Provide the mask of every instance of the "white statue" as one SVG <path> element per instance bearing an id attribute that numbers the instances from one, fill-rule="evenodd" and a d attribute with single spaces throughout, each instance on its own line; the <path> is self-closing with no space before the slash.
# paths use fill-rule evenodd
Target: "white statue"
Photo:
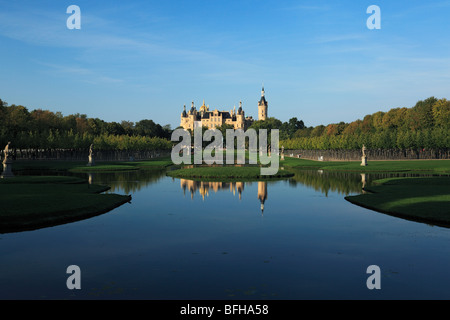
<path id="1" fill-rule="evenodd" d="M 6 163 L 8 161 L 8 157 L 10 153 L 9 148 L 11 142 L 8 142 L 4 149 L 4 158 L 3 163 Z"/>
<path id="2" fill-rule="evenodd" d="M 361 166 L 367 166 L 367 157 L 365 153 L 366 149 L 365 145 L 363 145 L 362 150 Z"/>
<path id="3" fill-rule="evenodd" d="M 87 165 L 89 166 L 93 166 L 94 165 L 93 154 L 93 144 L 91 144 L 89 150 L 89 161 Z"/>
<path id="4" fill-rule="evenodd" d="M 4 158 L 2 162 L 3 166 L 3 171 L 0 177 L 1 178 L 15 177 L 14 176 L 11 166 L 12 162 L 11 159 L 8 158 L 10 154 L 9 148 L 10 144 L 10 142 L 8 142 L 8 143 L 5 147 L 3 153 L 4 151 Z"/>

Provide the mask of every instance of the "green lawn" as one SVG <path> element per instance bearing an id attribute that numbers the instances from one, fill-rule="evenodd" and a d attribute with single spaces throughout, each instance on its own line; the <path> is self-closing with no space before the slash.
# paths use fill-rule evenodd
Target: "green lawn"
<path id="1" fill-rule="evenodd" d="M 375 181 L 374 185 L 366 188 L 369 193 L 353 196 L 347 196 L 345 199 L 355 204 L 377 211 L 413 220 L 445 225 L 450 226 L 450 177 L 416 177 L 414 178 L 390 178 Z"/>
<path id="2" fill-rule="evenodd" d="M 106 186 L 90 185 L 84 180 L 76 177 L 51 176 L 17 176 L 9 179 L 0 179 L 0 202 L 1 206 L 0 215 L 0 233 L 28 230 L 55 225 L 78 220 L 97 215 L 108 211 L 131 200 L 129 196 L 113 194 L 100 194 L 110 188 Z"/>
<path id="3" fill-rule="evenodd" d="M 139 167 L 130 165 L 120 164 L 97 164 L 99 165 L 91 166 L 80 166 L 74 167 L 69 169 L 70 172 L 83 172 L 87 173 L 98 172 L 107 172 L 126 171 L 139 170 Z"/>
<path id="4" fill-rule="evenodd" d="M 339 171 L 366 172 L 398 172 L 421 173 L 450 173 L 450 160 L 421 160 L 377 161 L 369 161 L 367 166 L 361 166 L 359 161 L 317 161 L 302 159 L 287 157 L 284 161 L 280 161 L 280 166 L 300 168 L 311 169 L 317 169 Z"/>
<path id="5" fill-rule="evenodd" d="M 173 163 L 170 157 L 167 157 L 163 158 L 157 158 L 153 160 L 140 161 L 130 162 L 124 162 L 121 164 L 125 165 L 128 165 L 136 167 L 140 169 L 155 169 L 164 168 L 173 165 Z"/>
<path id="6" fill-rule="evenodd" d="M 102 161 L 96 162 L 94 166 L 87 166 L 87 162 L 73 161 L 60 161 L 52 160 L 48 161 L 42 160 L 18 161 L 14 162 L 12 166 L 13 171 L 36 170 L 62 171 L 81 172 L 101 172 L 124 171 L 151 169 L 161 169 L 173 164 L 169 156 L 165 158 L 158 158 L 153 160 L 129 162 L 131 161 Z"/>
<path id="7" fill-rule="evenodd" d="M 363 172 L 399 172 L 422 173 L 450 173 L 450 160 L 410 160 L 388 161 L 369 161 L 367 167 L 360 166 L 360 161 L 319 161 L 295 158 L 286 156 L 284 161 L 280 161 L 280 167 L 290 167 L 310 169 L 316 169 L 340 171 Z M 82 172 L 111 171 L 120 171 L 146 169 L 159 169 L 167 167 L 173 164 L 170 157 L 166 157 L 145 161 L 136 161 L 110 162 L 104 161 L 96 162 L 96 165 L 91 167 L 86 166 L 87 162 L 73 161 L 46 161 L 42 160 L 30 161 L 17 161 L 13 163 L 13 171 L 18 170 L 43 170 L 64 171 L 68 170 Z M 248 153 L 245 158 L 248 159 Z"/>

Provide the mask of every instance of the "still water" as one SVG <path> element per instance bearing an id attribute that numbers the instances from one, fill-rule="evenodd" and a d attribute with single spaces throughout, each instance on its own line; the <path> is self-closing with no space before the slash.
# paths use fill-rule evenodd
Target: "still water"
<path id="1" fill-rule="evenodd" d="M 132 195 L 132 202 L 96 217 L 72 223 L 26 232 L 0 234 L 0 299 L 267 299 L 450 299 L 450 229 L 401 219 L 355 206 L 344 199 L 344 195 L 359 194 L 362 184 L 379 177 L 374 175 L 344 174 L 299 170 L 294 177 L 283 181 L 243 183 L 211 183 L 168 178 L 163 170 L 125 173 L 95 174 L 91 176 L 94 183 L 111 185 L 111 192 Z M 81 270 L 81 290 L 68 290 L 66 268 L 77 264 Z M 381 268 L 381 290 L 369 290 L 365 284 L 369 275 L 366 271 L 371 264 Z"/>

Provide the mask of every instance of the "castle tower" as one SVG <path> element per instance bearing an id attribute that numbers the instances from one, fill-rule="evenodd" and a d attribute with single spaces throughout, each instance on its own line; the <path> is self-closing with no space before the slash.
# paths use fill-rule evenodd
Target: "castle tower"
<path id="1" fill-rule="evenodd" d="M 242 108 L 242 103 L 240 100 L 239 104 L 239 108 L 236 115 L 236 123 L 235 128 L 241 129 L 245 129 L 245 114 Z"/>
<path id="2" fill-rule="evenodd" d="M 267 118 L 268 103 L 265 98 L 265 94 L 264 87 L 262 87 L 261 96 L 261 98 L 258 103 L 258 120 L 266 120 Z"/>
<path id="3" fill-rule="evenodd" d="M 261 204 L 261 212 L 263 215 L 264 207 L 264 203 L 267 198 L 267 183 L 264 181 L 259 181 L 258 184 L 258 199 L 260 200 Z"/>

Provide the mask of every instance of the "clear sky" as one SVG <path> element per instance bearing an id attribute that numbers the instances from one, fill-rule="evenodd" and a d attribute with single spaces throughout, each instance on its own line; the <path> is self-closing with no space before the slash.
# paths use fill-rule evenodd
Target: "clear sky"
<path id="1" fill-rule="evenodd" d="M 361 119 L 367 114 L 396 107 L 411 107 L 418 101 L 429 97 L 450 98 L 450 0 L 371 1 L 349 0 L 311 1 L 250 0 L 116 1 L 58 0 L 52 1 L 28 0 L 0 1 L 0 98 L 11 104 L 23 104 L 31 110 L 39 108 L 61 112 L 65 115 L 80 113 L 110 121 L 153 119 L 157 123 L 177 128 L 184 103 L 189 107 L 192 101 L 200 108 L 203 100 L 212 108 L 230 110 L 241 101 L 246 114 L 257 118 L 257 104 L 263 83 L 269 105 L 269 115 L 285 121 L 292 117 L 300 118 L 309 126 Z M 71 4 L 81 8 L 81 30 L 69 30 L 65 24 L 70 15 L 66 11 Z M 370 5 L 378 5 L 381 11 L 381 29 L 368 30 L 366 22 L 371 15 L 365 12 Z"/>

